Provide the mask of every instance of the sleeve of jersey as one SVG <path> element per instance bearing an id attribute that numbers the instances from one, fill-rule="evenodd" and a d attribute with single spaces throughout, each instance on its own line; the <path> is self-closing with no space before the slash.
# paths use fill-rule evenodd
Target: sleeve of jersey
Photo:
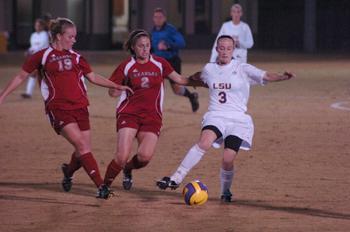
<path id="1" fill-rule="evenodd" d="M 85 58 L 81 57 L 80 57 L 79 61 L 79 65 L 84 75 L 85 75 L 92 72 L 91 66 L 89 64 L 86 60 Z"/>
<path id="2" fill-rule="evenodd" d="M 43 53 L 42 52 L 38 52 L 30 56 L 28 56 L 26 60 L 22 66 L 22 68 L 25 72 L 29 73 L 33 73 L 32 72 L 40 67 Z"/>
<path id="3" fill-rule="evenodd" d="M 265 85 L 266 83 L 263 78 L 265 75 L 266 71 L 259 69 L 252 65 L 248 64 L 241 64 L 241 66 L 244 72 L 247 76 L 250 84 L 253 85 Z"/>
<path id="4" fill-rule="evenodd" d="M 161 61 L 163 68 L 163 75 L 164 79 L 166 77 L 174 71 L 173 67 L 172 67 L 168 61 L 162 58 Z"/>
<path id="5" fill-rule="evenodd" d="M 123 84 L 123 80 L 125 79 L 124 72 L 120 64 L 114 71 L 110 77 L 109 80 L 110 80 L 115 83 L 121 85 Z"/>
<path id="6" fill-rule="evenodd" d="M 208 65 L 206 65 L 203 69 L 201 73 L 201 76 L 200 77 L 202 81 L 206 84 L 208 84 L 209 73 L 208 70 Z"/>

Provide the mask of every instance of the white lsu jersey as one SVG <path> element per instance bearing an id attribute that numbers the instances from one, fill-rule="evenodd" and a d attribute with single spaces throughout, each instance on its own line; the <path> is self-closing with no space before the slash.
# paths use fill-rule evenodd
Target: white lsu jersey
<path id="1" fill-rule="evenodd" d="M 232 60 L 229 64 L 221 66 L 215 63 L 208 63 L 202 71 L 201 78 L 209 87 L 210 101 L 208 111 L 239 112 L 245 113 L 247 110 L 247 105 L 250 93 L 250 85 L 258 84 L 263 85 L 264 83 L 263 78 L 266 72 L 251 65 L 246 63 L 242 63 Z"/>
<path id="2" fill-rule="evenodd" d="M 254 132 L 254 127 L 253 122 L 250 116 L 246 114 L 248 101 L 250 92 L 250 85 L 257 84 L 263 85 L 264 83 L 263 78 L 266 72 L 251 65 L 234 60 L 232 60 L 229 64 L 221 66 L 215 63 L 208 63 L 202 71 L 201 78 L 209 87 L 209 94 L 210 96 L 208 112 L 203 117 L 202 127 L 211 125 L 216 127 L 222 133 L 222 137 L 218 138 L 213 145 L 215 148 L 219 148 L 221 144 L 227 136 L 232 135 L 237 136 L 243 140 L 240 149 L 249 150 L 252 145 L 252 140 Z"/>

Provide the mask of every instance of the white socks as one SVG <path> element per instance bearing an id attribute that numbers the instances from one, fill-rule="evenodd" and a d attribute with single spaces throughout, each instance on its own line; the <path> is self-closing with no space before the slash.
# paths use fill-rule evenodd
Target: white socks
<path id="1" fill-rule="evenodd" d="M 36 78 L 34 78 L 30 76 L 28 79 L 26 87 L 26 91 L 25 93 L 29 95 L 32 95 L 33 93 L 36 82 Z"/>
<path id="2" fill-rule="evenodd" d="M 178 184 L 180 184 L 188 173 L 201 159 L 205 152 L 205 151 L 200 148 L 199 147 L 196 143 L 188 152 L 185 157 L 176 171 L 170 178 L 170 179 L 174 181 Z"/>
<path id="3" fill-rule="evenodd" d="M 232 170 L 228 171 L 221 168 L 220 171 L 220 177 L 221 189 L 221 193 L 224 194 L 226 190 L 230 190 L 232 183 L 234 174 L 234 170 Z"/>

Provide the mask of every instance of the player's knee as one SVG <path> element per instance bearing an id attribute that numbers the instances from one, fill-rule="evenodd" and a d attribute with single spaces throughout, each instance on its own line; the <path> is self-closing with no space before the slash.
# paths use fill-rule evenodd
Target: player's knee
<path id="1" fill-rule="evenodd" d="M 82 136 L 81 136 L 77 138 L 74 142 L 75 149 L 81 154 L 84 154 L 88 152 L 91 152 L 91 148 L 88 140 L 86 139 Z"/>
<path id="2" fill-rule="evenodd" d="M 222 165 L 222 169 L 225 170 L 233 170 L 234 164 L 234 162 L 233 161 L 223 160 Z"/>
<path id="3" fill-rule="evenodd" d="M 223 163 L 228 164 L 233 164 L 234 161 L 237 154 L 235 151 L 230 150 L 230 152 L 228 152 L 224 151 L 223 159 Z"/>
<path id="4" fill-rule="evenodd" d="M 119 166 L 123 168 L 124 168 L 127 162 L 127 158 L 124 158 L 117 156 L 114 158 L 115 163 Z"/>
<path id="5" fill-rule="evenodd" d="M 150 162 L 150 161 L 152 157 L 152 153 L 150 152 L 142 151 L 138 151 L 137 156 L 138 160 L 143 163 L 147 163 Z"/>
<path id="6" fill-rule="evenodd" d="M 114 159 L 117 164 L 122 167 L 126 167 L 125 166 L 127 162 L 129 157 L 129 153 L 126 153 L 119 151 L 115 153 L 115 157 Z"/>
<path id="7" fill-rule="evenodd" d="M 205 152 L 209 150 L 211 146 L 211 142 L 206 140 L 202 140 L 197 143 L 197 144 L 199 148 Z"/>

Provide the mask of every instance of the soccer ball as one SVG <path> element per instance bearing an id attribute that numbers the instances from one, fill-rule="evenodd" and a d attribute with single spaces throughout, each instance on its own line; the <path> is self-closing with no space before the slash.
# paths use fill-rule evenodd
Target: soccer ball
<path id="1" fill-rule="evenodd" d="M 185 185 L 184 189 L 183 190 L 183 194 L 184 200 L 187 205 L 201 205 L 205 203 L 208 199 L 208 188 L 203 183 L 198 180 L 195 180 Z"/>

